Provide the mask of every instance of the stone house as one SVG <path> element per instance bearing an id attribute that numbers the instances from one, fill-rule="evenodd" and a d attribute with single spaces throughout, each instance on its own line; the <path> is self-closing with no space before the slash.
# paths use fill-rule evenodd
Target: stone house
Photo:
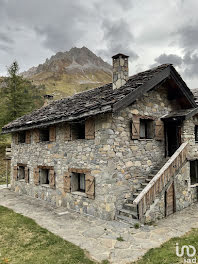
<path id="1" fill-rule="evenodd" d="M 56 206 L 64 206 L 82 213 L 109 220 L 116 219 L 130 223 L 136 219 L 142 222 L 152 221 L 169 215 L 188 206 L 197 200 L 198 168 L 198 109 L 192 93 L 173 66 L 169 64 L 165 64 L 132 76 L 128 78 L 128 55 L 118 54 L 113 57 L 113 79 L 112 83 L 59 100 L 53 101 L 39 109 L 14 121 L 3 127 L 2 133 L 12 133 L 11 188 L 16 192 L 45 200 Z"/>

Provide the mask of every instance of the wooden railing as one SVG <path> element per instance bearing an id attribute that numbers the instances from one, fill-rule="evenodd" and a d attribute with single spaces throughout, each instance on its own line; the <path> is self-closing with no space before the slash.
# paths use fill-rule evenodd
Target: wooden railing
<path id="1" fill-rule="evenodd" d="M 151 204 L 153 203 L 157 196 L 163 189 L 166 185 L 174 176 L 176 172 L 180 169 L 187 159 L 187 148 L 188 142 L 184 142 L 170 158 L 167 162 L 153 178 L 137 197 L 133 202 L 137 207 L 139 220 L 141 221 L 141 220 L 145 213 L 150 207 Z"/>

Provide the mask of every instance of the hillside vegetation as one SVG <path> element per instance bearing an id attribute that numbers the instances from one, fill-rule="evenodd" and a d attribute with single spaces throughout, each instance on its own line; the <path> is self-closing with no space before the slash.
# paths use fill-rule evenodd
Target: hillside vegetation
<path id="1" fill-rule="evenodd" d="M 27 71 L 22 73 L 24 77 L 32 81 L 33 84 L 38 85 L 45 85 L 46 89 L 46 93 L 53 95 L 55 99 L 59 99 L 65 97 L 93 88 L 100 86 L 107 83 L 111 82 L 112 78 L 112 67 L 108 63 L 104 62 L 101 58 L 96 56 L 95 54 L 85 47 L 80 48 L 73 48 L 69 51 L 65 52 L 59 52 L 53 56 L 49 59 L 46 59 L 45 63 L 41 64 L 36 67 L 33 67 Z"/>

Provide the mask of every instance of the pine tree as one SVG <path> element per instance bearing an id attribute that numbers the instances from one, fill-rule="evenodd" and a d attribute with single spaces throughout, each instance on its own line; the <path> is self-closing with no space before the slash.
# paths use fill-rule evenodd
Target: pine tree
<path id="1" fill-rule="evenodd" d="M 28 80 L 24 79 L 23 77 L 19 75 L 19 66 L 17 62 L 18 61 L 14 61 L 8 69 L 8 76 L 5 80 L 5 84 L 1 91 L 1 98 L 3 98 L 0 109 L 1 111 L 0 124 L 1 126 L 21 116 L 30 112 L 34 109 L 42 105 L 42 96 L 45 87 L 41 86 L 38 87 L 34 85 Z"/>

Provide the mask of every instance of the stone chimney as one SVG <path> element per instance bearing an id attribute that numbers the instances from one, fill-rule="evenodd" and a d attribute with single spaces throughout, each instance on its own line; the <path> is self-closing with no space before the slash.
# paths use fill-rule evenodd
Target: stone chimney
<path id="1" fill-rule="evenodd" d="M 53 101 L 53 95 L 52 95 L 47 94 L 43 96 L 44 98 L 44 103 L 43 107 L 47 106 L 47 105 Z"/>
<path id="2" fill-rule="evenodd" d="M 117 89 L 124 85 L 126 82 L 128 78 L 128 58 L 129 56 L 119 53 L 112 57 L 113 61 L 113 89 Z"/>

